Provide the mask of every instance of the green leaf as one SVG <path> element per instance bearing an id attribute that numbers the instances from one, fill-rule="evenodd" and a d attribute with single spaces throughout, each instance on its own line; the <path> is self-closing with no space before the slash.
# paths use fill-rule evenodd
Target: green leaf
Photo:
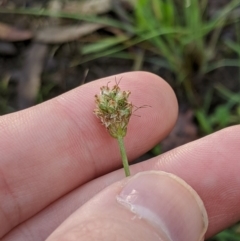
<path id="1" fill-rule="evenodd" d="M 162 149 L 160 144 L 157 144 L 156 146 L 151 149 L 152 154 L 155 156 L 157 156 L 161 154 L 162 153 Z"/>
<path id="2" fill-rule="evenodd" d="M 227 40 L 226 39 L 225 43 L 228 47 L 239 55 L 240 55 L 240 48 L 239 43 L 234 43 L 233 41 Z"/>
<path id="3" fill-rule="evenodd" d="M 225 104 L 226 105 L 221 105 L 216 107 L 215 112 L 213 114 L 211 120 L 212 118 L 212 123 L 218 126 L 218 128 L 223 128 L 227 126 L 230 122 L 230 115 L 231 115 L 229 107 Z"/>
<path id="4" fill-rule="evenodd" d="M 105 50 L 109 50 L 109 48 L 110 48 L 124 42 L 130 38 L 128 37 L 109 37 L 111 38 L 106 38 L 95 43 L 87 44 L 84 45 L 81 49 L 81 53 L 85 55 L 85 54 L 89 54 L 98 53 Z"/>
<path id="5" fill-rule="evenodd" d="M 209 134 L 213 132 L 213 130 L 210 119 L 209 118 L 203 110 L 199 109 L 200 110 L 195 111 L 195 115 L 197 119 L 201 129 L 205 134 Z"/>

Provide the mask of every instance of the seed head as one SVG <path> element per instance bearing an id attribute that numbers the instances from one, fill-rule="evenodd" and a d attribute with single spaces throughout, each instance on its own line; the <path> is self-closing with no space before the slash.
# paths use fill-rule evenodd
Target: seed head
<path id="1" fill-rule="evenodd" d="M 110 89 L 107 84 L 107 86 L 103 86 L 99 89 L 101 90 L 99 95 L 95 95 L 95 99 L 96 107 L 94 110 L 95 115 L 100 119 L 102 123 L 107 129 L 110 135 L 115 138 L 122 137 L 126 135 L 128 123 L 132 114 L 133 107 L 132 103 L 128 102 L 128 98 L 131 92 L 129 91 L 122 91 L 119 87 L 119 82 Z"/>

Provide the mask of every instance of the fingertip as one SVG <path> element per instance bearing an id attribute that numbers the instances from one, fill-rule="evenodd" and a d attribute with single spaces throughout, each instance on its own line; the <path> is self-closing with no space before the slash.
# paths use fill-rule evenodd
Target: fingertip
<path id="1" fill-rule="evenodd" d="M 135 112 L 130 121 L 128 129 L 128 133 L 126 138 L 126 142 L 130 145 L 128 149 L 134 149 L 131 145 L 133 138 L 139 140 L 141 145 L 144 141 L 144 144 L 148 150 L 150 148 L 166 137 L 172 129 L 177 119 L 178 113 L 178 104 L 176 96 L 172 88 L 164 79 L 159 76 L 149 72 L 137 71 L 139 72 L 131 72 L 123 74 L 121 84 L 123 89 L 131 90 L 130 100 L 136 107 L 147 106 L 146 108 L 141 108 Z M 144 136 L 144 139 L 141 137 Z"/>

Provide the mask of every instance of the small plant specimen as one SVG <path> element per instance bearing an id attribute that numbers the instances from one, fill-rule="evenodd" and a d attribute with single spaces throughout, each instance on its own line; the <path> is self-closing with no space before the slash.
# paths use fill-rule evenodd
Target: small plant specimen
<path id="1" fill-rule="evenodd" d="M 100 94 L 95 96 L 96 109 L 94 109 L 94 113 L 101 121 L 108 131 L 110 135 L 118 140 L 119 147 L 126 176 L 130 176 L 130 173 L 128 161 L 124 145 L 123 137 L 124 138 L 127 132 L 127 127 L 134 108 L 133 104 L 128 101 L 128 98 L 131 93 L 130 91 L 122 91 L 119 86 L 120 80 L 118 83 L 115 79 L 116 84 L 111 88 L 107 85 L 100 88 Z"/>

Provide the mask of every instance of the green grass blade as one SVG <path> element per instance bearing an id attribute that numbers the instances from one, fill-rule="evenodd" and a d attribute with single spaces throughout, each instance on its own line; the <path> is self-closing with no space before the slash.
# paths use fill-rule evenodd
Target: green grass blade
<path id="1" fill-rule="evenodd" d="M 126 41 L 130 39 L 130 37 L 125 37 L 121 36 L 123 37 L 111 37 L 103 39 L 95 43 L 87 44 L 86 44 L 81 48 L 81 52 L 83 55 L 90 54 L 98 53 L 105 50 L 113 47 Z"/>
<path id="2" fill-rule="evenodd" d="M 48 17 L 65 18 L 76 20 L 80 20 L 90 22 L 102 24 L 107 26 L 116 27 L 127 31 L 133 33 L 135 32 L 135 28 L 127 24 L 124 24 L 111 18 L 95 16 L 90 16 L 77 14 L 62 12 L 54 12 L 44 9 L 33 8 L 15 9 L 1 9 L 0 7 L 0 13 L 5 14 L 14 14 L 31 15 L 41 17 L 46 16 Z"/>

